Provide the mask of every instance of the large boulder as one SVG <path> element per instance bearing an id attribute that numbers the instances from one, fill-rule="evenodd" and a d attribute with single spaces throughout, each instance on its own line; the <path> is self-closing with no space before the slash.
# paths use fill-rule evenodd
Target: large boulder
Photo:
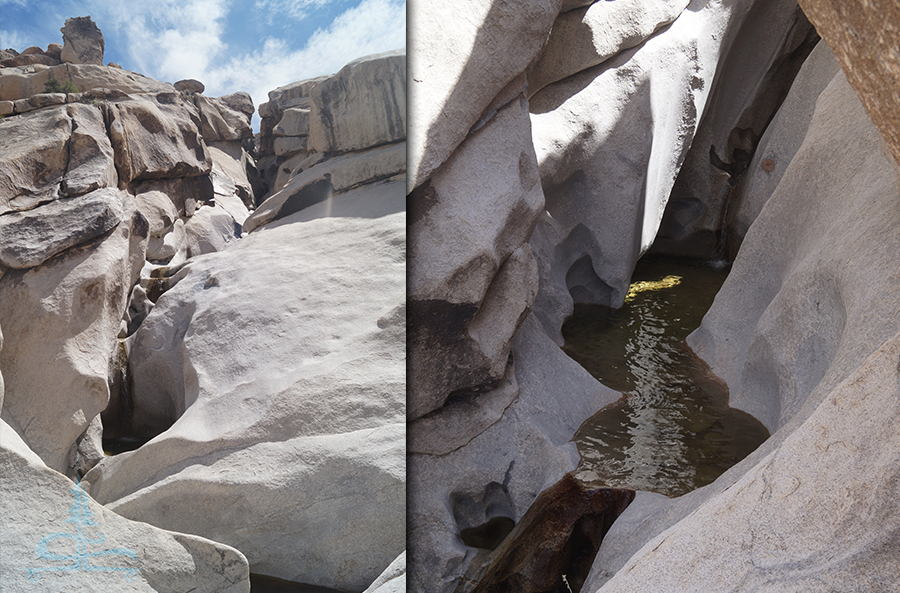
<path id="1" fill-rule="evenodd" d="M 747 233 L 730 274 L 704 321 L 687 342 L 729 386 L 730 405 L 754 414 L 774 433 L 759 449 L 707 487 L 665 504 L 635 501 L 602 545 L 619 553 L 598 555 L 595 571 L 615 575 L 601 590 L 607 592 L 644 590 L 693 591 L 699 588 L 724 591 L 819 590 L 824 582 L 836 590 L 887 590 L 900 576 L 895 550 L 900 543 L 896 489 L 900 443 L 897 438 L 900 340 L 900 301 L 895 282 L 898 272 L 896 230 L 900 222 L 900 185 L 896 165 L 842 72 L 819 96 L 808 132 L 774 192 Z M 614 555 L 621 563 L 607 563 Z"/>
<path id="2" fill-rule="evenodd" d="M 134 210 L 125 194 L 116 190 L 101 190 L 104 202 L 117 198 L 121 204 L 114 206 L 125 212 L 122 222 L 112 230 L 78 246 L 69 248 L 34 268 L 7 271 L 0 280 L 0 323 L 8 338 L 0 355 L 0 366 L 6 384 L 2 418 L 19 432 L 29 446 L 51 468 L 64 473 L 73 463 L 73 445 L 89 424 L 106 406 L 109 398 L 108 367 L 116 348 L 116 337 L 126 306 L 126 300 L 143 264 L 148 230 L 146 220 Z"/>
<path id="3" fill-rule="evenodd" d="M 43 202 L 59 197 L 60 185 L 68 164 L 68 152 L 66 148 L 72 132 L 72 122 L 64 107 L 60 107 L 0 120 L 0 148 L 4 156 L 0 164 L 0 214 L 30 209 Z"/>
<path id="4" fill-rule="evenodd" d="M 25 212 L 14 212 L 0 217 L 0 263 L 10 268 L 23 269 L 35 267 L 71 247 L 84 243 L 108 232 L 122 221 L 124 213 L 121 194 L 117 189 L 106 188 L 78 197 L 58 200 Z"/>
<path id="5" fill-rule="evenodd" d="M 250 589 L 247 559 L 235 549 L 200 537 L 165 531 L 140 522 L 124 519 L 91 499 L 80 487 L 46 466 L 5 422 L 0 421 L 0 512 L 3 528 L 0 532 L 0 578 L 5 589 L 18 591 L 61 590 L 76 592 L 102 591 L 145 592 L 248 593 Z"/>
<path id="6" fill-rule="evenodd" d="M 164 292 L 130 341 L 129 355 L 135 420 L 159 435 L 136 451 L 105 459 L 85 477 L 92 496 L 123 516 L 229 543 L 247 555 L 254 572 L 321 586 L 362 591 L 405 549 L 405 256 L 404 183 L 397 182 L 360 188 L 277 221 L 220 252 L 192 259 L 172 275 L 174 286 Z"/>
<path id="7" fill-rule="evenodd" d="M 63 33 L 63 47 L 60 55 L 62 62 L 78 64 L 94 64 L 102 66 L 105 46 L 103 35 L 90 16 L 66 19 L 64 27 L 59 30 Z"/>
<path id="8" fill-rule="evenodd" d="M 409 126 L 410 169 L 408 186 L 410 190 L 425 182 L 463 141 L 473 126 L 487 120 L 498 109 L 526 89 L 525 69 L 538 55 L 560 10 L 560 1 L 512 3 L 477 0 L 462 11 L 453 2 L 431 2 L 426 10 L 410 10 L 409 37 L 410 109 L 415 115 Z"/>
<path id="9" fill-rule="evenodd" d="M 207 174 L 212 170 L 212 162 L 197 123 L 199 118 L 196 107 L 191 103 L 184 102 L 177 92 L 140 96 L 105 103 L 103 107 L 109 126 L 109 132 L 115 152 L 115 162 L 122 184 L 144 179 L 191 177 Z"/>
<path id="10" fill-rule="evenodd" d="M 318 152 L 348 152 L 400 141 L 406 138 L 406 50 L 397 50 L 354 60 L 343 67 L 337 74 L 313 86 L 310 92 L 309 148 Z"/>
<path id="11" fill-rule="evenodd" d="M 194 102 L 200 111 L 201 130 L 203 137 L 206 142 L 239 140 L 252 137 L 253 133 L 250 123 L 253 110 L 252 101 L 247 93 L 236 93 L 236 94 L 218 98 L 210 98 L 200 95 L 194 96 Z M 249 103 L 249 113 L 238 108 L 242 108 Z"/>
<path id="12" fill-rule="evenodd" d="M 107 135 L 102 113 L 97 106 L 72 104 L 67 106 L 44 110 L 0 121 L 0 148 L 5 156 L 0 166 L 0 215 L 12 212 L 28 210 L 36 206 L 61 197 L 76 196 L 104 187 L 116 187 L 118 178 L 114 164 L 112 146 Z"/>

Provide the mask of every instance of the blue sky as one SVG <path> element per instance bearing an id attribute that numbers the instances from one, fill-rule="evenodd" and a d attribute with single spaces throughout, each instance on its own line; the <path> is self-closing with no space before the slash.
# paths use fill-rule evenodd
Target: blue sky
<path id="1" fill-rule="evenodd" d="M 174 82 L 186 78 L 196 78 L 206 85 L 206 96 L 219 96 L 238 91 L 250 92 L 256 106 L 266 101 L 268 91 L 291 82 L 335 72 L 348 62 L 360 56 L 406 47 L 406 0 L 0 0 L 0 48 L 12 48 L 21 51 L 34 44 L 45 49 L 49 43 L 62 43 L 61 29 L 66 18 L 90 15 L 103 33 L 105 41 L 104 63 L 115 62 L 125 68 L 162 81 Z"/>

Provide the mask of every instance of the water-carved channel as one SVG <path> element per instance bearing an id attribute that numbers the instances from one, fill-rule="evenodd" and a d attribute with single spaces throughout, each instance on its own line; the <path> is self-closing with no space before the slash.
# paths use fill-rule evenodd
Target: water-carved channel
<path id="1" fill-rule="evenodd" d="M 728 269 L 715 263 L 646 256 L 637 264 L 625 305 L 617 310 L 597 306 L 577 305 L 573 316 L 564 324 L 565 351 L 603 384 L 624 394 L 622 399 L 598 412 L 581 426 L 574 438 L 582 458 L 575 475 L 590 486 L 654 491 L 676 497 L 711 482 L 761 444 L 769 435 L 764 425 L 748 414 L 728 407 L 728 389 L 690 349 L 683 340 L 696 329 L 726 277 Z"/>

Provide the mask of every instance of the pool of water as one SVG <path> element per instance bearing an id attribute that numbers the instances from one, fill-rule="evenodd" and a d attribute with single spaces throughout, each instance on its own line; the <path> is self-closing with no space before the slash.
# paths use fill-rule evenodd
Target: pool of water
<path id="1" fill-rule="evenodd" d="M 575 476 L 593 486 L 647 490 L 675 497 L 707 484 L 758 447 L 769 435 L 765 427 L 750 415 L 728 407 L 728 389 L 687 346 L 684 338 L 697 327 L 729 272 L 720 262 L 703 262 L 671 258 L 645 257 L 637 265 L 625 305 L 619 310 L 589 305 L 576 305 L 573 316 L 563 325 L 564 350 L 603 384 L 624 394 L 622 399 L 598 412 L 581 426 L 574 438 L 582 459 Z"/>

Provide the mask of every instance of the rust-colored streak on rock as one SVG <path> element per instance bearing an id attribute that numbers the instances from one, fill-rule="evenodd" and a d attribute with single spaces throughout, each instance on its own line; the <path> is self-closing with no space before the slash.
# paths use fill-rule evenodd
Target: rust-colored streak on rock
<path id="1" fill-rule="evenodd" d="M 900 163 L 900 45 L 897 38 L 897 31 L 900 26 L 900 5 L 894 0 L 847 0 L 840 2 L 829 0 L 800 0 L 800 5 L 837 57 L 843 70 L 864 106 L 869 116 L 887 143 L 896 161 Z"/>
<path id="2" fill-rule="evenodd" d="M 635 491 L 620 489 L 589 489 L 569 473 L 554 485 L 541 493 L 500 547 L 493 553 L 483 577 L 472 593 L 543 593 L 577 591 L 582 587 L 604 536 L 615 520 L 634 499 Z"/>

